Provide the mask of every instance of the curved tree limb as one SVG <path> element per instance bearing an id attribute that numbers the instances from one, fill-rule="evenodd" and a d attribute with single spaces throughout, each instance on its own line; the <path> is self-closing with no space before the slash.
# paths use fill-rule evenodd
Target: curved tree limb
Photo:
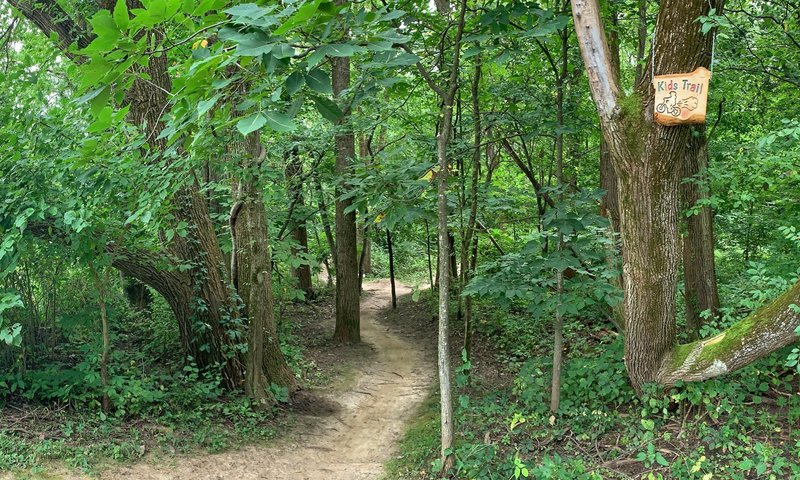
<path id="1" fill-rule="evenodd" d="M 669 386 L 678 381 L 700 381 L 712 378 L 741 368 L 780 349 L 797 341 L 796 329 L 800 326 L 800 281 L 775 300 L 727 329 L 717 336 L 678 346 L 666 357 L 659 375 L 660 383 Z"/>

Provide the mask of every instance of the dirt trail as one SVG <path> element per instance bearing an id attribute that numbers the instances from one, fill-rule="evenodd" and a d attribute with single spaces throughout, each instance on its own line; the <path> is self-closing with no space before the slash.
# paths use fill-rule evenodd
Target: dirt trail
<path id="1" fill-rule="evenodd" d="M 377 322 L 377 316 L 392 306 L 389 282 L 382 280 L 365 284 L 361 304 L 362 339 L 376 350 L 368 363 L 358 366 L 357 380 L 351 390 L 327 394 L 328 399 L 340 405 L 339 411 L 326 417 L 304 417 L 295 431 L 289 434 L 289 439 L 274 447 L 251 446 L 232 452 L 167 460 L 168 464 L 140 464 L 108 470 L 101 474 L 101 479 L 176 480 L 266 479 L 271 480 L 307 479 L 350 480 L 379 479 L 383 474 L 383 464 L 390 459 L 409 419 L 426 395 L 432 380 L 433 363 L 418 346 L 392 332 Z M 410 293 L 409 287 L 398 285 L 398 297 Z"/>

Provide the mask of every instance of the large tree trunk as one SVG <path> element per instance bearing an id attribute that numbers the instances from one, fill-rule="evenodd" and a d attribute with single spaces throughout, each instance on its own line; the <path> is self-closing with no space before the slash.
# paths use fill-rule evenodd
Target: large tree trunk
<path id="1" fill-rule="evenodd" d="M 715 267 L 713 224 L 711 208 L 707 205 L 698 208 L 697 213 L 686 219 L 687 228 L 686 236 L 683 240 L 683 258 L 685 289 L 686 322 L 690 341 L 699 338 L 699 330 L 703 323 L 701 312 L 710 311 L 712 318 L 718 315 L 720 306 Z M 683 177 L 693 181 L 684 181 L 680 188 L 683 209 L 693 208 L 700 201 L 708 198 L 707 187 L 697 184 L 703 181 L 708 164 L 707 144 L 705 130 L 701 126 L 698 137 L 693 137 L 685 156 Z"/>
<path id="2" fill-rule="evenodd" d="M 189 289 L 188 294 L 167 298 L 173 301 L 187 302 L 187 306 L 175 304 L 172 311 L 189 312 L 188 318 L 177 316 L 179 321 L 188 322 L 180 328 L 189 337 L 188 341 L 192 346 L 189 352 L 201 368 L 210 367 L 217 364 L 223 366 L 224 377 L 229 387 L 238 388 L 242 380 L 241 357 L 228 330 L 238 328 L 229 320 L 237 315 L 235 305 L 228 291 L 223 256 L 205 198 L 201 192 L 195 172 L 190 172 L 191 181 L 174 196 L 175 218 L 188 224 L 189 235 L 185 238 L 176 235 L 166 248 L 176 257 L 193 267 L 185 273 L 185 281 Z M 138 77 L 126 93 L 124 102 L 131 106 L 128 114 L 129 121 L 146 129 L 148 141 L 153 148 L 163 152 L 166 148 L 166 138 L 158 138 L 164 127 L 161 116 L 168 108 L 167 92 L 171 91 L 172 86 L 168 71 L 167 58 L 163 55 L 150 58 L 147 67 L 138 67 L 150 77 L 147 81 Z M 147 33 L 155 44 L 162 41 L 163 35 L 155 30 Z M 138 0 L 128 0 L 128 8 L 142 7 Z"/>
<path id="3" fill-rule="evenodd" d="M 683 160 L 692 137 L 690 126 L 662 127 L 652 122 L 652 90 L 648 82 L 642 81 L 635 95 L 624 99 L 613 73 L 597 0 L 572 0 L 575 26 L 602 128 L 619 179 L 621 224 L 625 289 L 625 360 L 632 384 L 639 392 L 646 382 L 658 382 L 669 385 L 678 380 L 699 380 L 713 377 L 735 369 L 795 341 L 794 329 L 800 324 L 800 314 L 796 305 L 800 298 L 800 282 L 772 303 L 713 338 L 677 347 L 676 334 L 676 291 L 678 266 L 681 255 L 678 240 L 678 188 Z M 701 34 L 696 18 L 707 13 L 710 7 L 721 11 L 721 0 L 664 0 L 658 17 L 653 70 L 656 74 L 692 72 L 697 66 L 709 66 L 712 37 Z"/>
<path id="4" fill-rule="evenodd" d="M 454 435 L 449 336 L 449 290 L 451 277 L 456 278 L 449 260 L 455 256 L 451 251 L 453 240 L 448 224 L 449 211 L 448 207 L 447 188 L 449 169 L 448 148 L 452 133 L 454 99 L 458 89 L 458 80 L 460 60 L 461 42 L 465 26 L 466 0 L 462 0 L 459 7 L 457 26 L 453 49 L 453 62 L 450 67 L 447 85 L 443 90 L 429 80 L 429 85 L 439 95 L 442 102 L 440 113 L 440 128 L 436 140 L 438 165 L 437 182 L 437 193 L 438 243 L 439 247 L 438 270 L 439 293 L 438 298 L 438 329 L 437 352 L 440 395 L 441 457 L 443 461 L 443 474 L 452 467 L 454 459 L 452 451 Z"/>
<path id="5" fill-rule="evenodd" d="M 335 221 L 336 237 L 336 322 L 334 340 L 345 343 L 360 343 L 360 299 L 356 229 L 356 211 L 345 213 L 351 204 L 351 200 L 341 198 L 346 192 L 348 188 L 347 178 L 352 174 L 351 169 L 355 153 L 355 140 L 348 113 L 338 123 L 335 137 L 336 151 L 336 171 L 338 179 L 336 190 Z M 340 98 L 344 90 L 350 88 L 350 59 L 346 57 L 332 58 L 332 84 L 334 96 Z M 349 111 L 345 106 L 342 111 Z"/>
<path id="6" fill-rule="evenodd" d="M 233 194 L 233 205 L 230 217 L 230 223 L 235 263 L 231 270 L 238 293 L 244 303 L 242 314 L 248 319 L 248 347 L 245 365 L 245 393 L 258 402 L 265 403 L 272 399 L 268 389 L 272 383 L 294 390 L 297 386 L 297 381 L 288 366 L 281 351 L 275 324 L 271 252 L 269 244 L 266 215 L 262 193 L 257 181 L 259 168 L 265 156 L 264 148 L 260 143 L 260 137 L 258 131 L 248 135 L 243 142 L 235 145 L 234 157 L 238 156 L 247 180 L 234 179 L 232 190 Z"/>
<path id="7" fill-rule="evenodd" d="M 196 173 L 191 171 L 189 183 L 174 196 L 175 218 L 188 224 L 189 235 L 185 238 L 176 235 L 166 249 L 182 262 L 194 266 L 185 273 L 182 282 L 189 288 L 178 295 L 166 297 L 171 303 L 177 301 L 182 305 L 172 305 L 179 322 L 186 322 L 179 327 L 186 337 L 185 344 L 191 345 L 188 352 L 201 368 L 223 365 L 223 375 L 228 387 L 235 388 L 240 386 L 242 379 L 241 357 L 228 330 L 238 328 L 228 320 L 236 317 L 236 309 L 228 291 L 222 254 L 205 197 L 201 194 Z M 166 150 L 166 139 L 158 137 L 165 127 L 160 117 L 168 108 L 167 92 L 171 91 L 172 86 L 168 71 L 167 58 L 163 55 L 150 58 L 147 67 L 137 67 L 149 76 L 148 80 L 137 78 L 126 93 L 124 102 L 130 106 L 128 117 L 131 122 L 145 129 L 149 144 L 158 151 Z M 146 33 L 156 44 L 163 40 L 163 34 L 154 30 Z M 137 0 L 128 0 L 128 8 L 139 8 L 142 4 Z"/>

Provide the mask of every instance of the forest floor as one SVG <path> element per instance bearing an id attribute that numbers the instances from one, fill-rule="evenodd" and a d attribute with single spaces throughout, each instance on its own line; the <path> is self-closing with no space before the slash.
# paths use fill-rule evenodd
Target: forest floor
<path id="1" fill-rule="evenodd" d="M 326 386 L 302 392 L 293 407 L 301 412 L 292 430 L 267 445 L 250 445 L 235 450 L 212 454 L 193 454 L 173 457 L 147 456 L 136 463 L 125 465 L 109 465 L 99 470 L 94 478 L 147 480 L 296 479 L 356 480 L 381 478 L 384 474 L 384 464 L 392 458 L 404 433 L 406 425 L 430 392 L 435 370 L 435 358 L 427 342 L 420 342 L 408 328 L 394 328 L 393 323 L 419 319 L 413 317 L 428 315 L 427 309 L 411 300 L 411 288 L 397 284 L 397 293 L 400 298 L 397 310 L 391 310 L 391 293 L 389 280 L 377 280 L 365 283 L 361 304 L 361 332 L 364 345 L 345 353 L 354 366 L 344 376 Z M 58 469 L 46 477 L 67 480 L 84 480 L 93 478 L 77 472 Z M 337 350 L 310 352 L 331 357 Z M 327 331 L 332 331 L 333 320 L 325 318 L 325 324 Z"/>

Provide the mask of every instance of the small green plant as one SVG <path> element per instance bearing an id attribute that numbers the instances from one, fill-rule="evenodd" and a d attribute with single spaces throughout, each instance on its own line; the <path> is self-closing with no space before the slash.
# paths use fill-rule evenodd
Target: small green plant
<path id="1" fill-rule="evenodd" d="M 636 457 L 636 460 L 642 462 L 648 469 L 655 464 L 663 466 L 669 466 L 670 464 L 668 460 L 658 451 L 653 443 L 648 443 L 645 451 L 639 452 Z"/>
<path id="2" fill-rule="evenodd" d="M 515 480 L 517 480 L 520 478 L 529 478 L 529 470 L 527 465 L 521 461 L 520 457 L 518 452 L 514 457 L 514 471 L 513 476 Z"/>

